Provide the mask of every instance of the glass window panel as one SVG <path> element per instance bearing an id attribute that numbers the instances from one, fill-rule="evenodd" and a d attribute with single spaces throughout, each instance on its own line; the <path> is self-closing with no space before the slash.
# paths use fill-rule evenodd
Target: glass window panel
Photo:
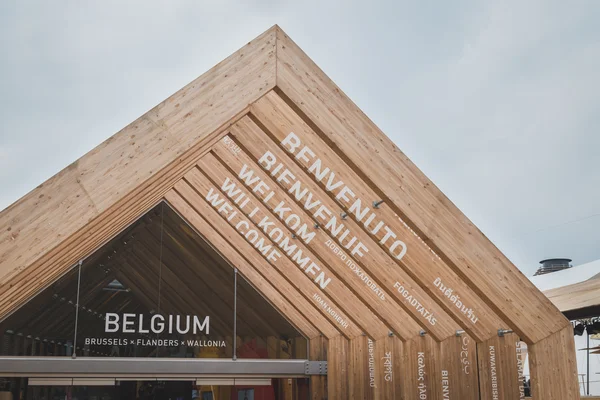
<path id="1" fill-rule="evenodd" d="M 237 285 L 237 358 L 290 359 L 307 359 L 307 340 L 240 274 L 238 274 Z"/>
<path id="2" fill-rule="evenodd" d="M 74 337 L 74 328 L 77 282 L 77 268 L 72 268 L 68 272 L 5 319 L 0 324 L 0 332 L 2 336 L 2 346 L 0 346 L 0 355 L 5 356 L 70 356 Z"/>
<path id="3" fill-rule="evenodd" d="M 0 324 L 2 334 L 1 355 L 72 356 L 73 343 L 76 339 L 76 355 L 90 357 L 138 357 L 233 358 L 234 317 L 237 324 L 237 358 L 307 359 L 307 341 L 242 275 L 238 273 L 237 294 L 237 315 L 234 311 L 234 269 L 193 229 L 166 203 L 160 203 L 84 260 L 81 266 L 75 266 Z M 76 317 L 78 289 L 80 306 Z"/>
<path id="4" fill-rule="evenodd" d="M 79 350 L 86 356 L 208 358 L 231 358 L 233 330 L 233 269 L 219 257 L 203 239 L 165 203 L 161 203 L 84 262 L 81 278 L 81 301 L 77 345 Z"/>

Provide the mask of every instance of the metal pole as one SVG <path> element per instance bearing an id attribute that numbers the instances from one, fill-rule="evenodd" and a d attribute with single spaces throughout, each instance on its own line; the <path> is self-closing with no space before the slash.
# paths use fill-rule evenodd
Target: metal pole
<path id="1" fill-rule="evenodd" d="M 589 338 L 590 336 L 586 326 L 587 340 L 587 396 L 589 396 L 590 392 L 590 364 L 589 349 L 590 345 Z"/>
<path id="2" fill-rule="evenodd" d="M 76 350 L 78 323 L 78 312 L 79 308 L 80 292 L 80 284 L 81 272 L 82 260 L 79 261 L 78 282 L 77 288 L 76 309 L 76 316 L 75 323 L 74 338 L 73 349 L 72 358 L 76 358 Z"/>
<path id="3" fill-rule="evenodd" d="M 234 322 L 233 337 L 233 360 L 237 360 L 237 304 L 237 276 L 238 272 L 237 268 L 234 268 L 234 313 L 233 320 L 234 318 L 233 324 Z"/>

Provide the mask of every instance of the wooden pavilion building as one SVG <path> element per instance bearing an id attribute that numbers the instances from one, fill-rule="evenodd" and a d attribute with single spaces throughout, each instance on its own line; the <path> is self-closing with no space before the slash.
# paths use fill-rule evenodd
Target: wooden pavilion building
<path id="1" fill-rule="evenodd" d="M 528 344 L 533 398 L 541 400 L 579 399 L 572 326 L 562 314 L 377 127 L 277 25 L 276 25 L 0 213 L 0 328 L 3 336 L 0 375 L 11 398 L 50 399 L 58 386 L 71 388 L 118 387 L 109 398 L 144 398 L 145 392 L 177 394 L 170 397 L 231 399 L 240 395 L 257 399 L 415 399 L 510 400 L 523 398 L 522 342 Z M 176 387 L 172 382 L 192 382 Z"/>

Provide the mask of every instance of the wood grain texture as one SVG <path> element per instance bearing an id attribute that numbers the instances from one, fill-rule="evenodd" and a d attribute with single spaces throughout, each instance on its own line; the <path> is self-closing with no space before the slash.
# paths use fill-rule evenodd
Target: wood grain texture
<path id="1" fill-rule="evenodd" d="M 328 343 L 327 339 L 321 336 L 313 338 L 309 341 L 309 359 L 313 361 L 327 361 L 327 353 Z M 310 377 L 310 400 L 327 400 L 327 376 L 314 375 Z"/>
<path id="2" fill-rule="evenodd" d="M 403 356 L 403 362 L 405 366 L 401 391 L 405 399 L 410 400 L 433 399 L 441 398 L 441 392 L 442 383 L 441 379 L 440 348 L 440 343 L 435 341 L 428 335 L 404 343 Z"/>
<path id="3" fill-rule="evenodd" d="M 205 182 L 205 189 L 212 189 L 216 192 L 220 190 L 221 199 L 227 199 L 234 209 L 230 212 L 236 211 L 253 223 L 248 229 L 262 230 L 266 239 L 274 249 L 287 238 L 291 246 L 296 246 L 295 250 L 281 251 L 282 257 L 272 262 L 286 274 L 292 283 L 307 282 L 308 287 L 314 287 L 323 298 L 329 297 L 332 301 L 331 306 L 335 305 L 344 319 L 352 319 L 364 332 L 368 332 L 376 338 L 387 335 L 390 329 L 353 293 L 349 290 L 344 281 L 335 276 L 324 262 L 303 244 L 299 232 L 294 240 L 296 233 L 276 217 L 277 204 L 263 204 L 264 199 L 253 195 L 258 193 L 247 189 L 234 173 L 229 171 L 214 155 L 209 153 L 199 161 L 198 165 L 213 186 Z M 302 257 L 307 257 L 315 263 L 314 270 L 310 272 L 304 267 L 296 262 L 296 256 L 301 251 Z M 317 281 L 311 277 L 322 275 L 331 280 L 323 290 Z M 229 190 L 223 192 L 222 187 L 226 181 L 229 185 Z M 235 225 L 239 221 L 233 217 L 230 222 Z M 235 201 L 243 196 L 241 203 L 243 207 Z M 236 170 L 237 165 L 229 165 Z M 231 192 L 236 195 L 227 197 Z M 314 230 L 311 225 L 310 231 Z M 311 293 L 310 288 L 307 293 Z"/>
<path id="4" fill-rule="evenodd" d="M 449 338 L 441 343 L 441 375 L 440 379 L 441 383 L 441 399 L 479 400 L 479 387 L 477 361 L 477 351 L 476 342 L 466 334 Z"/>
<path id="5" fill-rule="evenodd" d="M 275 30 L 271 29 L 160 104 L 37 188 L 0 213 L 0 285 L 5 286 L 13 276 L 24 271 L 49 252 L 127 195 L 212 132 L 231 119 L 248 105 L 274 86 L 275 80 Z"/>
<path id="6" fill-rule="evenodd" d="M 562 399 L 573 399 L 578 400 L 580 396 L 579 387 L 577 379 L 577 364 L 572 327 L 569 325 L 562 330 L 537 343 L 527 346 L 530 358 L 530 366 L 532 398 L 537 399 L 557 400 Z"/>
<path id="7" fill-rule="evenodd" d="M 402 387 L 405 376 L 405 371 L 406 367 L 403 361 L 403 343 L 397 336 L 389 336 L 375 342 L 375 366 L 376 378 L 375 399 L 386 399 L 402 400 L 405 398 L 402 391 Z"/>
<path id="8" fill-rule="evenodd" d="M 322 186 L 328 184 L 327 176 L 318 182 L 314 163 L 319 162 L 330 169 L 330 176 L 335 173 L 335 181 L 340 181 L 345 183 L 331 191 L 338 207 L 344 209 L 357 223 L 358 227 L 373 239 L 373 246 L 377 242 L 385 254 L 389 247 L 381 243 L 390 228 L 407 247 L 406 253 L 400 261 L 388 254 L 388 258 L 393 261 L 414 280 L 466 330 L 479 340 L 494 336 L 499 328 L 506 325 L 472 289 L 449 267 L 440 258 L 418 235 L 405 224 L 391 208 L 383 204 L 376 209 L 372 206 L 372 202 L 379 199 L 379 195 L 314 132 L 275 92 L 271 91 L 251 106 L 251 113 L 272 137 L 285 153 Z M 351 195 L 344 195 L 345 184 L 352 190 Z M 353 208 L 356 204 L 357 199 L 361 200 L 361 209 Z M 380 221 L 385 223 L 384 228 L 376 229 Z M 368 215 L 376 215 L 372 222 L 368 222 Z M 289 133 L 293 133 L 295 140 L 289 140 Z M 239 121 L 235 126 L 244 123 L 245 118 Z M 297 148 L 291 146 L 297 142 Z M 393 276 L 393 271 L 386 274 Z"/>
<path id="9" fill-rule="evenodd" d="M 364 180 L 371 183 L 381 197 L 454 271 L 481 298 L 528 343 L 533 343 L 563 328 L 568 323 L 556 308 L 458 209 L 360 110 L 312 61 L 284 32 L 277 30 L 277 88 L 298 112 L 305 116 L 322 138 L 356 171 L 360 171 Z"/>
<path id="10" fill-rule="evenodd" d="M 202 236 L 211 238 L 210 244 L 230 263 L 238 268 L 245 278 L 267 298 L 281 314 L 286 316 L 298 330 L 309 338 L 318 337 L 322 334 L 329 338 L 340 334 L 332 326 L 321 319 L 322 324 L 319 324 L 319 319 L 309 320 L 296 308 L 303 305 L 303 301 L 291 302 L 280 293 L 281 288 L 276 288 L 263 278 L 245 258 L 232 248 L 231 244 L 224 238 L 203 218 L 175 191 L 169 191 L 165 197 L 171 206 Z"/>
<path id="11" fill-rule="evenodd" d="M 350 354 L 349 341 L 345 338 L 341 336 L 328 339 L 327 359 L 328 363 L 327 386 L 328 400 L 349 400 L 349 361 Z"/>
<path id="12" fill-rule="evenodd" d="M 517 343 L 519 340 L 518 335 L 510 333 L 502 337 L 495 337 L 477 345 L 478 364 L 479 368 L 480 390 L 482 399 L 517 400 L 522 397 L 519 388 L 523 385 L 519 380 L 519 374 L 517 360 Z"/>
<path id="13" fill-rule="evenodd" d="M 349 399 L 354 400 L 375 400 L 375 370 L 373 366 L 375 354 L 375 342 L 364 336 L 360 336 L 349 341 L 349 347 L 350 351 L 349 358 Z"/>
<path id="14" fill-rule="evenodd" d="M 340 210 L 339 206 L 297 165 L 288 158 L 286 154 L 273 143 L 257 125 L 248 118 L 245 117 L 231 127 L 231 133 L 239 144 L 260 167 L 256 173 L 268 173 L 273 176 L 276 167 L 281 173 L 274 176 L 276 183 L 284 192 L 293 193 L 293 200 L 302 208 L 322 227 L 318 230 L 327 234 L 337 249 L 345 250 L 351 237 L 357 238 L 355 242 L 365 243 L 368 251 L 360 257 L 353 257 L 347 253 L 347 260 L 353 260 L 360 270 L 365 272 L 385 294 L 386 302 L 373 299 L 369 303 L 378 302 L 377 312 L 390 324 L 401 337 L 407 339 L 416 335 L 420 329 L 415 328 L 419 325 L 437 338 L 444 338 L 453 335 L 459 327 L 412 279 L 401 270 L 397 270 L 390 257 L 369 237 L 361 230 L 356 222 L 349 218 L 343 220 L 338 216 L 338 226 L 329 225 L 326 218 L 316 217 L 324 212 L 321 206 L 325 207 L 334 217 Z M 260 172 L 265 163 L 258 162 L 268 150 L 277 161 L 273 171 Z M 345 241 L 341 240 L 341 234 L 335 240 L 333 232 L 346 229 L 349 233 Z M 395 285 L 399 282 L 410 292 L 410 297 L 401 295 Z M 410 317 L 397 320 L 400 309 L 396 304 L 401 306 Z M 291 172 L 290 178 L 283 179 L 287 171 Z M 320 206 L 308 207 L 307 204 L 311 202 Z M 297 191 L 293 188 L 296 183 L 301 185 Z M 326 249 L 319 254 L 327 254 L 331 249 Z M 306 193 L 299 199 L 298 192 Z M 417 301 L 423 308 L 414 306 Z M 416 323 L 410 323 L 410 318 L 414 319 Z M 398 323 L 407 325 L 398 327 Z"/>
<path id="15" fill-rule="evenodd" d="M 258 274 L 253 282 L 246 276 L 253 271 L 249 269 L 246 274 L 239 266 L 237 262 L 231 263 L 237 267 L 244 276 L 254 284 L 262 279 L 268 284 L 276 287 L 280 294 L 288 300 L 304 317 L 312 323 L 328 338 L 336 336 L 342 332 L 329 322 L 316 308 L 313 303 L 309 303 L 298 291 L 294 289 L 286 279 L 276 271 L 263 259 L 255 254 L 252 247 L 246 242 L 227 224 L 223 224 L 222 220 L 214 210 L 187 183 L 180 181 L 174 188 L 177 194 L 183 199 L 185 203 L 172 204 L 171 200 L 175 198 L 171 192 L 166 198 L 181 215 L 180 208 L 184 207 L 186 202 L 200 218 L 205 221 L 222 236 L 226 239 L 230 246 L 229 249 L 238 249 L 243 252 L 243 256 L 236 252 L 232 254 L 241 257 L 246 260 L 244 267 L 251 266 Z M 189 211 L 182 217 L 198 230 L 197 223 L 189 219 L 197 217 Z M 239 257 L 238 262 L 243 262 Z"/>

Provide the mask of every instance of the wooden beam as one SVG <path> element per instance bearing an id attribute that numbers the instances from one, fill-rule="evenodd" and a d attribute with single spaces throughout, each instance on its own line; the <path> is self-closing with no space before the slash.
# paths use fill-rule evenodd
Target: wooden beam
<path id="1" fill-rule="evenodd" d="M 361 334 L 361 330 L 341 312 L 344 317 L 337 319 L 340 314 L 340 310 L 336 308 L 326 308 L 330 304 L 334 304 L 320 289 L 311 287 L 309 282 L 304 281 L 304 277 L 295 265 L 283 258 L 279 259 L 285 264 L 284 270 L 278 270 L 279 264 L 275 263 L 256 250 L 254 246 L 249 242 L 247 237 L 234 228 L 242 220 L 238 212 L 236 219 L 228 219 L 219 214 L 216 209 L 211 206 L 205 198 L 212 185 L 197 169 L 186 174 L 186 179 L 175 186 L 175 190 L 182 195 L 196 207 L 202 210 L 202 215 L 213 218 L 220 222 L 221 226 L 225 223 L 230 230 L 234 232 L 237 247 L 244 246 L 247 250 L 246 257 L 255 256 L 254 265 L 261 265 L 271 283 L 282 282 L 276 286 L 285 285 L 290 285 L 294 294 L 308 301 L 311 307 L 301 311 L 309 318 L 325 318 L 335 325 L 342 334 L 352 337 Z M 257 230 L 252 230 L 257 234 L 257 239 L 261 239 L 266 243 L 270 242 L 265 237 L 261 237 Z M 289 279 L 292 275 L 294 278 L 293 282 Z M 252 222 L 245 222 L 250 227 Z M 324 299 L 322 303 L 319 299 Z M 333 309 L 333 313 L 328 312 Z M 313 296 L 316 292 L 317 297 Z"/>
<path id="2" fill-rule="evenodd" d="M 311 288 L 311 282 L 318 292 L 309 289 L 309 293 L 318 293 L 321 298 L 331 297 L 331 305 L 336 305 L 340 310 L 345 309 L 340 314 L 344 319 L 350 317 L 364 332 L 368 332 L 375 337 L 386 336 L 390 329 L 367 308 L 348 288 L 345 283 L 333 274 L 327 264 L 304 245 L 301 233 L 294 231 L 277 218 L 273 212 L 277 204 L 263 204 L 260 199 L 255 197 L 234 174 L 227 170 L 213 155 L 209 153 L 199 161 L 198 165 L 212 184 L 212 188 L 219 191 L 221 198 L 234 204 L 238 196 L 244 195 L 244 207 L 234 205 L 234 210 L 246 216 L 246 218 L 254 223 L 253 228 L 263 232 L 275 249 L 280 248 L 281 259 L 273 260 L 272 264 L 278 266 L 283 273 L 287 273 L 291 280 L 297 283 L 293 275 L 294 271 L 299 280 L 304 280 Z M 307 268 L 302 274 L 301 269 L 306 268 L 299 264 L 296 257 L 307 257 L 315 264 L 312 276 Z M 222 191 L 225 181 L 235 185 L 236 196 L 230 196 L 231 191 Z M 310 225 L 301 225 L 310 227 L 308 233 L 321 233 Z M 294 248 L 286 252 L 284 243 L 286 237 L 287 243 Z M 322 242 L 322 238 L 318 238 L 306 240 L 310 243 Z M 325 288 L 321 288 L 325 279 L 329 280 Z M 320 285 L 318 280 L 319 276 L 324 277 Z M 294 203 L 286 203 L 287 207 Z M 309 223 L 311 220 L 303 220 Z"/>
<path id="3" fill-rule="evenodd" d="M 374 341 L 364 336 L 360 336 L 349 341 L 349 361 L 348 372 L 349 386 L 348 391 L 349 399 L 356 400 L 375 400 L 376 375 L 375 364 L 375 344 L 379 341 Z"/>
<path id="4" fill-rule="evenodd" d="M 328 363 L 327 384 L 327 388 L 328 400 L 346 400 L 350 398 L 349 385 L 350 387 L 349 376 L 349 353 L 350 355 L 349 341 L 345 338 L 340 336 L 333 338 L 329 338 L 328 342 L 327 359 Z"/>
<path id="5" fill-rule="evenodd" d="M 178 156 L 163 168 L 156 168 L 131 183 L 136 188 L 127 193 L 118 192 L 119 197 L 110 207 L 93 217 L 79 219 L 68 210 L 72 205 L 58 196 L 46 206 L 40 205 L 37 199 L 51 200 L 52 196 L 44 194 L 56 190 L 62 195 L 68 193 L 71 199 L 78 199 L 82 195 L 62 190 L 70 181 L 77 181 L 80 172 L 75 170 L 77 162 L 19 201 L 0 213 L 0 224 L 3 228 L 0 233 L 0 243 L 8 245 L 9 249 L 0 248 L 0 261 L 6 261 L 6 252 L 13 252 L 12 245 L 33 256 L 34 261 L 30 266 L 29 261 L 4 275 L 0 272 L 0 320 L 59 277 L 71 266 L 118 233 L 159 201 L 188 168 L 216 141 L 228 126 L 247 111 L 247 105 L 274 85 L 274 64 L 267 61 L 262 64 L 264 71 L 259 71 L 255 79 L 239 84 L 235 83 L 236 78 L 244 80 L 242 68 L 235 71 L 235 61 L 245 62 L 244 55 L 253 54 L 252 49 L 269 59 L 273 58 L 272 48 L 274 37 L 270 30 L 177 93 L 185 98 L 187 89 L 200 88 L 200 92 L 223 99 L 236 94 L 231 92 L 219 96 L 219 90 L 239 90 L 242 98 L 238 101 L 226 101 L 217 103 L 233 109 L 239 104 L 240 108 L 229 120 L 229 109 L 224 114 L 212 112 L 212 107 L 203 107 L 194 115 L 207 117 L 207 125 L 189 124 L 188 128 L 197 129 L 203 126 L 209 130 L 197 132 L 197 141 L 188 151 L 172 148 Z M 53 215 L 61 224 L 76 220 L 80 229 L 71 235 L 61 231 L 56 235 L 41 235 L 46 240 L 54 240 L 51 245 L 44 247 L 44 242 L 33 232 L 22 232 L 33 237 L 34 245 L 41 249 L 26 248 L 21 242 L 24 235 L 13 223 L 22 221 L 20 214 L 30 215 L 30 206 L 43 214 L 45 208 L 51 210 L 47 215 Z M 99 158 L 102 152 L 116 151 L 109 147 L 112 138 L 97 148 Z M 119 134 L 126 138 L 132 134 L 127 129 L 138 130 L 134 123 Z M 135 148 L 121 153 L 125 159 L 133 160 L 136 156 L 126 155 Z M 63 175 L 68 175 L 66 184 L 62 184 Z M 243 92 L 253 87 L 253 94 Z M 157 145 L 162 147 L 163 141 L 157 140 Z M 131 169 L 127 161 L 123 168 Z M 48 229 L 55 224 L 43 224 Z M 180 103 L 176 102 L 172 106 L 179 108 Z M 62 205 L 64 209 L 57 209 L 56 204 Z M 25 223 L 30 228 L 34 228 L 32 224 Z M 114 188 L 120 185 L 113 181 Z M 214 131 L 208 128 L 214 124 Z M 21 255 L 15 254 L 17 258 L 22 259 Z M 108 175 L 111 180 L 115 175 Z M 261 82 L 268 86 L 263 87 Z"/>
<path id="6" fill-rule="evenodd" d="M 441 382 L 441 399 L 479 400 L 479 386 L 477 362 L 477 346 L 475 341 L 466 334 L 446 339 L 441 345 L 440 361 L 441 367 L 441 375 L 439 379 Z"/>
<path id="7" fill-rule="evenodd" d="M 532 399 L 556 400 L 573 399 L 579 400 L 580 396 L 577 373 L 577 364 L 572 326 L 570 324 L 562 330 L 537 343 L 528 346 L 529 363 L 531 378 Z"/>
<path id="8" fill-rule="evenodd" d="M 297 304 L 305 307 L 304 302 L 296 297 L 286 296 L 277 290 L 273 285 L 254 269 L 253 265 L 238 253 L 231 244 L 216 231 L 212 225 L 202 217 L 175 191 L 171 191 L 166 194 L 165 198 L 174 209 L 204 238 L 211 237 L 211 244 L 220 255 L 236 266 L 248 281 L 261 292 L 278 311 L 292 322 L 296 328 L 308 338 L 318 337 L 320 333 L 328 337 L 333 337 L 340 334 L 331 324 L 324 320 L 317 319 L 311 320 L 306 319 L 300 311 L 292 305 Z M 289 288 L 283 284 L 278 290 L 285 290 Z M 313 325 L 316 321 L 320 326 Z M 289 298 L 293 299 L 290 303 Z"/>
<path id="9" fill-rule="evenodd" d="M 309 340 L 309 359 L 312 361 L 327 361 L 327 356 L 328 342 L 326 338 L 320 336 Z M 325 376 L 317 375 L 312 375 L 310 378 L 310 400 L 327 400 L 327 379 Z"/>
<path id="10" fill-rule="evenodd" d="M 375 366 L 375 398 L 383 400 L 394 399 L 404 399 L 402 389 L 402 383 L 405 376 L 405 370 L 406 366 L 403 362 L 403 352 L 404 350 L 403 343 L 397 336 L 389 336 L 375 342 Z"/>
<path id="11" fill-rule="evenodd" d="M 221 164 L 237 177 L 236 181 L 243 186 L 246 180 L 239 180 L 239 173 L 246 168 L 261 181 L 252 178 L 255 182 L 246 188 L 251 189 L 254 196 L 263 202 L 271 212 L 272 217 L 289 227 L 294 225 L 295 218 L 289 216 L 296 215 L 309 227 L 322 222 L 304 210 L 305 202 L 298 200 L 288 192 L 286 186 L 279 183 L 259 167 L 256 161 L 265 150 L 264 144 L 270 140 L 264 135 L 260 140 L 267 140 L 262 145 L 257 141 L 259 132 L 251 132 L 252 125 L 246 129 L 234 124 L 231 131 L 236 137 L 249 139 L 234 140 L 229 135 L 213 147 L 214 159 L 210 159 L 211 152 L 204 157 L 204 170 L 212 170 L 211 165 Z M 416 336 L 421 328 L 403 309 L 380 288 L 362 268 L 360 261 L 353 260 L 352 255 L 342 246 L 336 246 L 335 241 L 325 228 L 311 229 L 316 237 L 308 243 L 304 243 L 327 269 L 347 286 L 361 301 L 393 331 L 398 333 L 405 340 Z M 274 212 L 282 200 L 290 214 L 281 214 Z M 254 191 L 259 182 L 265 183 L 271 189 L 269 190 Z M 233 154 L 228 148 L 232 145 L 240 149 Z M 270 190 L 277 194 L 272 196 Z M 291 170 L 295 174 L 299 171 Z"/>
<path id="12" fill-rule="evenodd" d="M 272 28 L 182 89 L 58 174 L 0 213 L 0 257 L 3 261 L 0 267 L 1 284 L 5 284 L 12 276 L 23 270 L 101 213 L 107 210 L 115 203 L 207 135 L 232 118 L 246 106 L 275 85 L 275 32 Z M 206 99 L 213 99 L 207 104 Z"/>
<path id="13" fill-rule="evenodd" d="M 272 90 L 265 96 L 251 106 L 252 117 L 273 140 L 270 147 L 279 147 L 282 151 L 277 158 L 278 162 L 295 163 L 317 184 L 327 191 L 335 202 L 336 209 L 343 209 L 350 219 L 357 221 L 356 228 L 371 238 L 369 249 L 376 247 L 390 259 L 390 267 L 386 274 L 402 282 L 407 280 L 402 273 L 406 273 L 464 329 L 472 333 L 480 340 L 493 336 L 499 328 L 507 326 L 439 256 L 413 231 L 398 216 L 385 202 L 375 207 L 371 204 L 381 198 L 373 188 L 367 183 L 333 150 L 318 135 L 295 111 Z M 391 252 L 393 240 L 389 238 L 389 232 L 393 232 L 401 240 L 406 252 L 401 258 L 396 257 L 397 250 Z M 327 183 L 333 176 L 335 182 L 344 182 L 336 187 L 328 188 Z M 330 168 L 329 174 L 319 175 L 316 165 L 322 165 L 322 169 Z M 246 123 L 246 118 L 242 118 L 232 129 Z M 388 290 L 395 291 L 390 281 Z M 264 138 L 258 143 L 265 143 Z"/>
<path id="14" fill-rule="evenodd" d="M 496 398 L 499 400 L 514 400 L 522 398 L 519 389 L 522 384 L 519 380 L 519 375 L 517 367 L 517 343 L 519 340 L 518 335 L 510 333 L 502 337 L 497 336 L 477 345 L 478 363 L 479 367 L 480 391 L 482 398 Z"/>
<path id="15" fill-rule="evenodd" d="M 419 324 L 436 338 L 441 339 L 453 335 L 458 326 L 439 305 L 434 302 L 416 283 L 412 278 L 397 267 L 389 256 L 359 226 L 349 215 L 345 220 L 341 215 L 341 208 L 313 178 L 303 171 L 249 118 L 245 117 L 232 126 L 231 131 L 236 141 L 253 159 L 261 168 L 253 171 L 255 174 L 266 173 L 273 175 L 278 186 L 284 191 L 302 198 L 296 200 L 320 225 L 324 235 L 328 234 L 336 239 L 331 239 L 334 246 L 340 249 L 359 245 L 364 246 L 365 250 L 355 254 L 351 260 L 375 282 L 388 300 L 384 301 L 378 300 L 377 309 L 384 313 L 386 321 L 396 322 L 396 329 L 399 317 L 406 323 L 412 318 L 419 323 L 410 325 L 412 332 L 406 332 L 407 326 L 404 330 L 398 329 L 398 334 L 405 339 L 416 336 L 419 330 Z M 328 181 L 333 186 L 340 187 L 341 182 L 333 175 L 329 175 Z M 397 316 L 399 311 L 399 304 L 411 317 Z M 348 250 L 348 255 L 357 252 L 355 248 Z M 309 209 L 307 204 L 319 204 Z M 348 232 L 344 242 L 342 232 Z M 327 172 L 326 166 L 322 164 L 322 171 Z M 238 152 L 238 157 L 242 157 L 244 153 Z"/>
<path id="16" fill-rule="evenodd" d="M 458 209 L 398 148 L 314 63 L 285 33 L 277 29 L 277 88 L 297 113 L 303 117 L 327 144 L 378 193 L 380 198 L 409 225 L 411 229 L 451 267 L 457 275 L 503 319 L 529 343 L 534 343 L 563 328 L 566 321 L 556 308 Z"/>

